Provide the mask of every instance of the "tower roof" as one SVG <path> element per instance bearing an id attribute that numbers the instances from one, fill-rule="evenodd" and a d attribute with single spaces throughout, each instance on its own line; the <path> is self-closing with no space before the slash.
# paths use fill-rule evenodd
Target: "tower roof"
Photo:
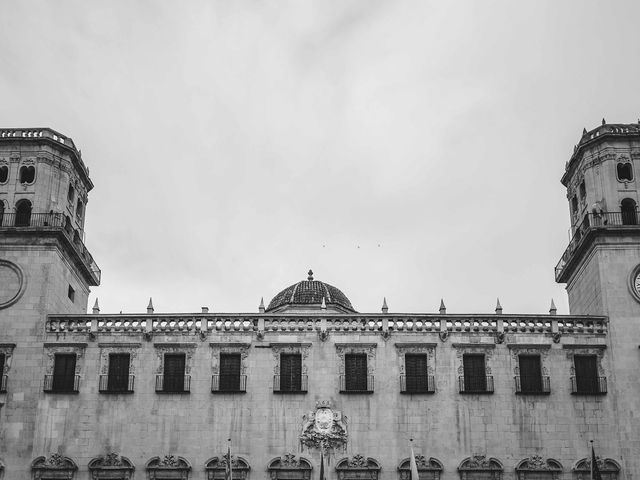
<path id="1" fill-rule="evenodd" d="M 327 307 L 334 307 L 334 309 L 345 312 L 355 312 L 355 311 L 349 300 L 341 290 L 333 286 L 313 278 L 313 272 L 309 270 L 308 278 L 292 285 L 279 292 L 271 301 L 265 312 L 279 311 L 287 307 L 306 306 L 321 306 L 323 299 Z"/>

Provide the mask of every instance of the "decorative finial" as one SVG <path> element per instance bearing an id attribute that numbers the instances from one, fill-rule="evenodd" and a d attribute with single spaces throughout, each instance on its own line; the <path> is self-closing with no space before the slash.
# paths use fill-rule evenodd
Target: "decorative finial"
<path id="1" fill-rule="evenodd" d="M 582 134 L 583 136 L 587 134 L 587 132 L 586 128 L 583 127 L 583 134 Z"/>
<path id="2" fill-rule="evenodd" d="M 308 272 L 308 281 L 313 281 L 314 277 L 313 279 L 313 271 L 310 269 Z"/>
<path id="3" fill-rule="evenodd" d="M 323 295 L 321 305 L 321 309 L 326 309 L 326 305 L 325 298 Z"/>
<path id="4" fill-rule="evenodd" d="M 605 125 L 606 123 L 606 121 L 604 117 L 603 117 L 602 121 L 602 125 Z"/>
<path id="5" fill-rule="evenodd" d="M 439 313 L 443 315 L 446 314 L 446 307 L 442 298 L 441 301 L 439 309 Z"/>
<path id="6" fill-rule="evenodd" d="M 94 314 L 98 314 L 100 313 L 99 302 L 98 304 L 98 299 L 97 296 L 92 310 L 93 315 Z"/>
<path id="7" fill-rule="evenodd" d="M 154 309 L 152 301 L 152 298 L 150 297 L 149 303 L 147 307 L 147 314 L 152 314 L 154 313 Z"/>
<path id="8" fill-rule="evenodd" d="M 496 314 L 502 314 L 503 310 L 503 309 L 500 303 L 499 298 L 497 298 L 497 301 L 495 311 Z"/>
<path id="9" fill-rule="evenodd" d="M 263 297 L 261 297 L 261 299 L 259 307 L 259 313 L 265 313 L 265 309 Z"/>
<path id="10" fill-rule="evenodd" d="M 383 297 L 382 313 L 388 313 L 388 308 L 386 300 L 386 297 Z"/>
<path id="11" fill-rule="evenodd" d="M 556 315 L 557 311 L 554 301 L 552 297 L 549 313 L 551 315 Z"/>

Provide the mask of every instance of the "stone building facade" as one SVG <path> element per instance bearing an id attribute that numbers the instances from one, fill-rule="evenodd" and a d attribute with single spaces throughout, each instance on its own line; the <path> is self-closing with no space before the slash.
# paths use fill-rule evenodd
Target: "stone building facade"
<path id="1" fill-rule="evenodd" d="M 498 304 L 495 315 L 451 315 L 442 304 L 439 314 L 396 314 L 384 307 L 380 313 L 358 313 L 341 290 L 314 278 L 313 273 L 274 296 L 271 302 L 254 313 L 219 314 L 206 311 L 184 315 L 156 313 L 151 304 L 145 314 L 101 314 L 97 305 L 87 314 L 88 289 L 100 283 L 100 270 L 82 242 L 85 209 L 92 184 L 80 153 L 70 138 L 48 129 L 5 129 L 0 131 L 0 419 L 0 479 L 223 479 L 227 468 L 229 441 L 234 479 L 318 479 L 323 455 L 325 476 L 331 480 L 409 480 L 410 438 L 416 455 L 420 479 L 587 479 L 592 455 L 588 441 L 594 439 L 603 479 L 633 479 L 640 473 L 640 386 L 637 375 L 640 355 L 640 233 L 637 215 L 637 163 L 640 157 L 640 125 L 603 124 L 580 138 L 562 179 L 568 193 L 574 236 L 556 268 L 556 280 L 567 284 L 572 315 L 557 315 L 553 304 L 548 315 L 504 315 Z"/>

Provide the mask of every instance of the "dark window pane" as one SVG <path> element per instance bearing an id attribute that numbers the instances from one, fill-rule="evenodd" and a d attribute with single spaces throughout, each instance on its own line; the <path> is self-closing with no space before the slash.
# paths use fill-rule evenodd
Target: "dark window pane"
<path id="1" fill-rule="evenodd" d="M 27 200 L 20 200 L 16 205 L 15 227 L 16 226 L 22 227 L 30 225 L 30 220 L 32 207 L 30 202 Z"/>
<path id="2" fill-rule="evenodd" d="M 35 176 L 35 167 L 31 166 L 22 166 L 20 169 L 20 183 L 25 183 L 29 184 L 34 182 Z"/>
<path id="3" fill-rule="evenodd" d="M 107 389 L 110 391 L 128 391 L 130 355 L 125 353 L 121 353 L 119 354 L 109 354 L 109 361 L 108 382 Z"/>
<path id="4" fill-rule="evenodd" d="M 367 354 L 347 354 L 345 357 L 345 390 L 350 391 L 367 391 Z"/>
<path id="5" fill-rule="evenodd" d="M 163 391 L 170 392 L 180 392 L 184 391 L 185 359 L 185 354 L 165 354 L 164 359 L 164 376 Z"/>
<path id="6" fill-rule="evenodd" d="M 597 359 L 595 355 L 575 355 L 574 360 L 576 379 L 576 389 L 578 393 L 599 393 L 598 382 Z"/>
<path id="7" fill-rule="evenodd" d="M 240 354 L 220 354 L 220 370 L 219 391 L 239 391 L 240 389 L 241 355 Z"/>
<path id="8" fill-rule="evenodd" d="M 637 225 L 636 202 L 632 199 L 626 198 L 621 201 L 621 211 L 622 221 L 623 225 Z"/>
<path id="9" fill-rule="evenodd" d="M 4 183 L 7 181 L 8 177 L 8 172 L 9 174 L 8 167 L 6 166 L 0 166 L 0 183 Z"/>
<path id="10" fill-rule="evenodd" d="M 484 355 L 480 354 L 465 354 L 463 357 L 464 379 L 464 391 L 486 391 L 486 383 L 485 362 Z"/>
<path id="11" fill-rule="evenodd" d="M 299 354 L 281 354 L 280 361 L 280 391 L 301 391 L 302 389 L 301 381 L 302 375 L 302 356 Z"/>
<path id="12" fill-rule="evenodd" d="M 619 180 L 624 180 L 631 181 L 633 178 L 633 174 L 632 167 L 631 163 L 617 163 L 617 174 Z"/>
<path id="13" fill-rule="evenodd" d="M 423 392 L 428 390 L 427 365 L 427 355 L 423 354 L 406 354 L 405 357 L 406 385 L 406 392 Z"/>
<path id="14" fill-rule="evenodd" d="M 74 390 L 75 371 L 76 363 L 76 354 L 55 354 L 54 359 L 54 368 L 52 386 L 52 391 L 66 392 L 70 392 Z"/>
<path id="15" fill-rule="evenodd" d="M 542 392 L 542 380 L 540 358 L 538 355 L 519 355 L 519 360 L 520 382 L 522 392 Z"/>

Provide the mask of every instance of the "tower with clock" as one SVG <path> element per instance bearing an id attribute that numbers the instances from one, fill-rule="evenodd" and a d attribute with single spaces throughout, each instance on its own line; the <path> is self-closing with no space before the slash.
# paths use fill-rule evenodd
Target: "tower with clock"
<path id="1" fill-rule="evenodd" d="M 608 368 L 611 373 L 608 387 L 615 404 L 601 407 L 615 408 L 621 419 L 619 423 L 622 454 L 634 455 L 631 448 L 640 426 L 640 421 L 634 419 L 635 402 L 640 396 L 637 367 L 640 356 L 640 220 L 637 207 L 640 200 L 638 177 L 640 166 L 640 124 L 608 124 L 603 120 L 601 125 L 590 131 L 585 130 L 569 161 L 561 181 L 566 188 L 570 211 L 572 239 L 556 267 L 556 282 L 566 283 L 571 315 L 608 315 L 610 332 L 607 348 Z"/>

